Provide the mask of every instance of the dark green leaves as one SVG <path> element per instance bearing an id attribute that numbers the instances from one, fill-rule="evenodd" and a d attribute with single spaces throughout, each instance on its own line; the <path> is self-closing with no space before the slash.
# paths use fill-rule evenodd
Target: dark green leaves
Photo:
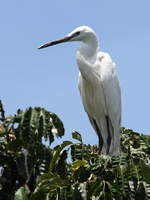
<path id="1" fill-rule="evenodd" d="M 64 134 L 64 129 L 63 124 L 57 115 L 42 108 L 30 108 L 25 111 L 18 110 L 17 115 L 13 116 L 3 117 L 3 122 L 0 126 L 0 166 L 2 170 L 0 181 L 0 198 L 5 199 L 13 199 L 15 191 L 16 193 L 15 200 L 23 199 L 27 199 L 27 194 L 25 195 L 24 187 L 20 187 L 24 185 L 29 194 L 35 189 L 35 185 L 41 175 L 49 171 L 50 163 L 53 163 L 54 157 L 61 165 L 61 170 L 58 168 L 59 173 L 62 175 L 62 170 L 65 177 L 65 164 L 63 163 L 63 159 L 66 160 L 67 156 L 63 153 L 59 160 L 54 155 L 55 151 L 47 147 L 41 142 L 45 139 L 45 141 L 49 140 L 49 144 L 53 143 L 55 137 L 62 137 Z M 21 189 L 17 190 L 19 188 Z"/>
<path id="2" fill-rule="evenodd" d="M 144 177 L 145 181 L 148 181 L 146 182 L 150 183 L 150 164 L 145 163 L 145 161 L 141 159 L 140 162 L 140 163 L 142 170 L 142 176 Z"/>
<path id="3" fill-rule="evenodd" d="M 0 199 L 11 200 L 13 199 L 18 200 L 48 200 L 115 200 L 122 200 L 126 199 L 135 200 L 146 200 L 150 199 L 150 136 L 142 135 L 131 130 L 121 129 L 121 136 L 122 154 L 118 157 L 112 157 L 104 154 L 98 155 L 99 147 L 83 144 L 82 137 L 77 131 L 72 132 L 72 138 L 76 140 L 76 144 L 70 141 L 64 141 L 52 149 L 46 146 L 42 143 L 43 139 L 51 144 L 56 137 L 62 137 L 64 134 L 64 128 L 62 123 L 55 113 L 49 112 L 42 108 L 30 108 L 25 111 L 18 110 L 17 115 L 8 117 L 2 116 L 3 121 L 0 125 L 0 166 L 2 170 L 0 178 Z"/>
<path id="4" fill-rule="evenodd" d="M 82 144 L 82 138 L 81 134 L 75 131 L 73 132 L 72 133 L 72 138 L 73 138 L 81 142 Z"/>
<path id="5" fill-rule="evenodd" d="M 16 115 L 13 119 L 13 123 L 16 123 L 18 126 L 16 130 L 15 128 L 15 132 L 17 139 L 19 138 L 23 138 L 23 140 L 27 142 L 32 144 L 35 140 L 36 141 L 42 142 L 42 137 L 44 137 L 47 142 L 48 138 L 49 140 L 50 145 L 54 140 L 54 136 L 61 137 L 64 135 L 64 129 L 63 125 L 61 121 L 54 113 L 46 111 L 44 108 L 36 108 L 34 109 L 30 108 L 24 112 L 20 110 L 18 110 L 18 115 Z"/>

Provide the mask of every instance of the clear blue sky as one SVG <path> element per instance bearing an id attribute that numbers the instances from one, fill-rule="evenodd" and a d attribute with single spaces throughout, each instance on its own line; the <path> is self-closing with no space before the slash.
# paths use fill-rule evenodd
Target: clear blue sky
<path id="1" fill-rule="evenodd" d="M 0 89 L 0 98 L 3 102 L 6 115 L 12 115 L 16 114 L 18 108 L 24 110 L 28 107 L 42 107 L 57 114 L 63 122 L 66 130 L 63 140 L 71 140 L 71 131 L 77 131 L 82 134 L 84 143 L 93 145 L 97 143 L 97 137 L 88 120 L 83 108 L 77 86 L 78 70 L 75 57 L 76 49 L 80 42 L 76 42 L 61 44 L 41 50 L 37 50 L 37 47 L 42 44 L 66 35 L 79 26 L 86 25 L 92 28 L 99 37 L 100 47 L 100 51 L 109 53 L 112 59 L 116 64 L 122 92 L 122 126 L 133 129 L 134 131 L 145 134 L 150 134 L 150 130 L 149 126 L 150 122 L 150 61 L 150 0 L 143 0 L 122 1 L 118 0 L 72 1 L 68 0 L 60 1 L 51 1 L 47 0 L 43 1 L 21 1 L 17 0 L 15 1 L 1 1 L 0 6 Z M 62 142 L 58 139 L 56 143 Z"/>

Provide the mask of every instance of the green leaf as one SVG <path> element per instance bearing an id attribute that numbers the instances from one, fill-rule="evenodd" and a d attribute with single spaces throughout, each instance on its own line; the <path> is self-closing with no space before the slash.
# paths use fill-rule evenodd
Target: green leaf
<path id="1" fill-rule="evenodd" d="M 120 200 L 122 200 L 123 199 L 121 194 L 117 188 L 117 184 L 116 184 L 112 182 L 107 182 L 107 184 L 109 188 L 110 192 L 112 195 L 113 199 Z"/>
<path id="2" fill-rule="evenodd" d="M 73 144 L 71 141 L 62 141 L 64 142 L 60 145 L 58 145 L 57 144 L 56 149 L 53 153 L 52 159 L 50 164 L 49 171 L 49 172 L 53 172 L 52 171 L 54 168 L 55 167 L 57 166 L 58 162 L 60 159 L 60 154 L 62 150 L 63 149 L 67 146 Z"/>
<path id="3" fill-rule="evenodd" d="M 146 164 L 144 160 L 141 159 L 140 161 L 142 169 L 142 174 L 146 182 L 147 181 L 149 184 L 150 182 L 150 165 Z"/>
<path id="4" fill-rule="evenodd" d="M 62 137 L 64 134 L 64 127 L 62 122 L 57 115 L 51 112 L 50 113 L 50 121 L 51 121 L 53 125 L 52 129 L 53 127 L 53 131 L 55 128 L 56 130 L 54 134 L 55 135 L 58 137 Z"/>
<path id="5" fill-rule="evenodd" d="M 27 145 L 25 141 L 24 143 L 24 140 L 20 139 L 17 139 L 13 140 L 6 145 L 6 151 L 9 151 L 7 150 L 12 151 L 16 151 L 20 149 L 21 148 L 25 147 Z"/>
<path id="6" fill-rule="evenodd" d="M 118 176 L 118 183 L 120 187 L 119 186 L 122 195 L 125 197 L 128 195 L 128 185 L 127 174 L 127 170 L 125 166 L 119 165 L 117 170 Z"/>
<path id="7" fill-rule="evenodd" d="M 15 196 L 14 200 L 27 200 L 28 199 L 27 196 L 26 189 L 24 187 L 20 187 L 15 194 Z"/>
<path id="8" fill-rule="evenodd" d="M 62 179 L 67 179 L 67 169 L 68 169 L 66 160 L 68 157 L 68 152 L 69 151 L 65 150 L 60 154 L 60 159 L 59 159 L 57 167 L 56 165 L 56 170 Z"/>
<path id="9" fill-rule="evenodd" d="M 71 147 L 71 157 L 74 163 L 75 160 L 90 159 L 91 153 L 91 146 L 88 145 L 88 146 L 82 143 L 78 143 L 76 144 L 72 144 Z"/>
<path id="10" fill-rule="evenodd" d="M 44 189 L 40 189 L 40 190 L 35 192 L 30 196 L 29 200 L 47 200 L 47 196 L 48 192 L 43 190 Z"/>
<path id="11" fill-rule="evenodd" d="M 99 194 L 102 189 L 102 187 L 100 187 L 100 184 L 101 182 L 99 181 L 93 184 L 92 187 L 89 190 L 87 195 L 88 199 L 90 199 L 90 197 L 92 197 L 92 196 L 97 196 L 96 192 L 98 187 L 99 188 Z M 100 187 L 100 188 L 99 187 Z"/>
<path id="12" fill-rule="evenodd" d="M 31 108 L 30 108 L 25 111 L 18 110 L 18 115 L 16 115 L 13 119 L 13 123 L 17 123 L 19 125 L 18 126 L 15 130 L 16 137 L 19 138 L 17 139 L 23 138 L 24 141 L 30 144 L 33 144 L 35 141 L 42 142 L 42 137 L 44 137 L 46 141 L 49 139 L 50 145 L 54 140 L 54 136 L 61 137 L 64 135 L 64 128 L 63 124 L 59 118 L 58 117 L 58 116 L 51 112 L 46 111 L 44 108 L 42 108 L 38 107 L 33 109 Z"/>
<path id="13" fill-rule="evenodd" d="M 87 162 L 86 160 L 77 160 L 75 161 L 74 161 L 71 167 L 73 169 L 77 169 L 82 166 L 88 163 Z"/>
<path id="14" fill-rule="evenodd" d="M 150 199 L 150 184 L 149 184 L 145 182 L 143 182 L 143 186 L 145 190 L 145 194 L 146 198 L 144 199 L 148 199 L 146 200 Z"/>
<path id="15" fill-rule="evenodd" d="M 5 132 L 8 133 L 9 133 L 9 131 L 13 121 L 13 116 L 9 115 L 8 118 L 7 116 L 3 124 L 5 128 Z"/>
<path id="16" fill-rule="evenodd" d="M 82 138 L 81 134 L 75 131 L 73 132 L 72 133 L 72 137 L 77 140 L 81 142 L 82 144 Z"/>
<path id="17" fill-rule="evenodd" d="M 27 148 L 23 148 L 22 150 L 17 153 L 17 163 L 19 175 L 24 181 L 25 182 L 29 181 L 30 177 L 32 173 L 33 168 L 34 170 L 36 160 L 33 154 L 34 151 L 31 148 L 31 150 Z"/>
<path id="18" fill-rule="evenodd" d="M 36 199 L 34 200 L 39 199 L 41 198 L 41 194 L 45 194 L 43 193 L 46 192 L 51 196 L 56 196 L 56 194 L 58 194 L 60 189 L 65 188 L 69 187 L 68 186 L 68 180 L 62 180 L 60 176 L 56 174 L 48 173 L 44 174 L 43 174 L 37 184 L 36 190 L 34 192 L 31 198 L 31 200 Z"/>
<path id="19" fill-rule="evenodd" d="M 49 166 L 52 159 L 53 153 L 54 150 L 44 146 L 44 145 L 40 147 L 39 146 L 36 150 L 36 154 L 38 155 L 36 155 L 38 159 L 36 163 L 36 175 L 40 175 L 39 176 L 43 174 L 43 173 L 47 173 L 49 170 Z"/>
<path id="20" fill-rule="evenodd" d="M 137 163 L 136 165 L 133 161 L 133 164 L 132 162 L 130 166 L 131 170 L 131 176 L 137 179 L 137 181 L 141 181 L 142 179 L 141 166 Z M 133 158 L 133 160 L 134 160 L 134 159 Z"/>
<path id="21" fill-rule="evenodd" d="M 94 196 L 95 197 L 100 197 L 101 195 L 102 190 L 103 192 L 103 182 L 99 181 L 98 182 L 94 184 L 91 188 L 88 193 L 88 200 L 89 198 Z"/>
<path id="22" fill-rule="evenodd" d="M 80 185 L 81 184 L 77 183 L 73 185 L 72 184 L 71 190 L 72 196 L 71 194 L 70 200 L 82 200 L 86 198 L 83 198 L 82 195 L 81 197 L 82 193 L 80 190 Z"/>

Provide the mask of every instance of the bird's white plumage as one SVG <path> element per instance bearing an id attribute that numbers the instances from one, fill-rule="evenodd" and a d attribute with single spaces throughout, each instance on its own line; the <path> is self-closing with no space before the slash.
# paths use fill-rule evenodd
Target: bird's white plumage
<path id="1" fill-rule="evenodd" d="M 69 34 L 65 37 L 40 46 L 39 48 L 43 48 L 49 46 L 63 42 L 80 41 L 84 42 L 77 48 L 76 58 L 79 70 L 79 74 L 78 85 L 84 107 L 89 119 L 99 138 L 104 143 L 100 147 L 101 152 L 106 153 L 113 156 L 118 156 L 120 153 L 120 148 L 119 135 L 121 123 L 121 92 L 117 74 L 116 67 L 107 53 L 99 52 L 98 51 L 99 46 L 97 37 L 94 31 L 90 28 L 86 26 L 81 26 L 76 29 Z"/>
<path id="2" fill-rule="evenodd" d="M 98 126 L 102 134 L 103 141 L 107 140 L 107 129 L 105 116 L 108 115 L 109 117 L 110 131 L 112 138 L 109 154 L 116 156 L 120 154 L 119 134 L 120 130 L 121 122 L 121 93 L 115 65 L 112 61 L 110 57 L 107 53 L 99 52 L 95 58 L 95 62 L 90 63 L 90 58 L 86 63 L 85 69 L 89 65 L 89 70 L 88 74 L 90 74 L 89 79 L 85 78 L 84 72 L 79 73 L 79 79 L 78 84 L 82 100 L 86 112 L 87 112 L 90 122 L 95 130 L 95 126 L 93 122 L 93 118 L 95 119 Z M 107 152 L 107 143 L 105 141 L 102 149 L 103 154 Z M 85 62 L 83 57 L 78 59 L 78 65 L 83 65 Z"/>

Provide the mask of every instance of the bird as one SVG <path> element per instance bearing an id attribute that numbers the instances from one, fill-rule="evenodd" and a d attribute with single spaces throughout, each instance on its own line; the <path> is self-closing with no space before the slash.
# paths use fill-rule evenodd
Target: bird
<path id="1" fill-rule="evenodd" d="M 90 27 L 86 26 L 80 26 L 74 30 L 66 36 L 56 40 L 49 42 L 38 47 L 40 49 L 61 43 L 68 42 L 79 41 L 83 42 L 78 46 L 76 53 L 76 59 L 79 70 L 78 85 L 79 90 L 82 101 L 85 111 L 87 114 L 90 122 L 98 137 L 99 142 L 99 150 L 98 154 L 107 154 L 111 156 L 117 157 L 121 154 L 120 143 L 120 139 L 121 117 L 121 90 L 117 72 L 116 66 L 113 62 L 109 54 L 104 52 L 98 51 L 100 46 L 98 41 L 98 37 L 94 31 Z"/>

